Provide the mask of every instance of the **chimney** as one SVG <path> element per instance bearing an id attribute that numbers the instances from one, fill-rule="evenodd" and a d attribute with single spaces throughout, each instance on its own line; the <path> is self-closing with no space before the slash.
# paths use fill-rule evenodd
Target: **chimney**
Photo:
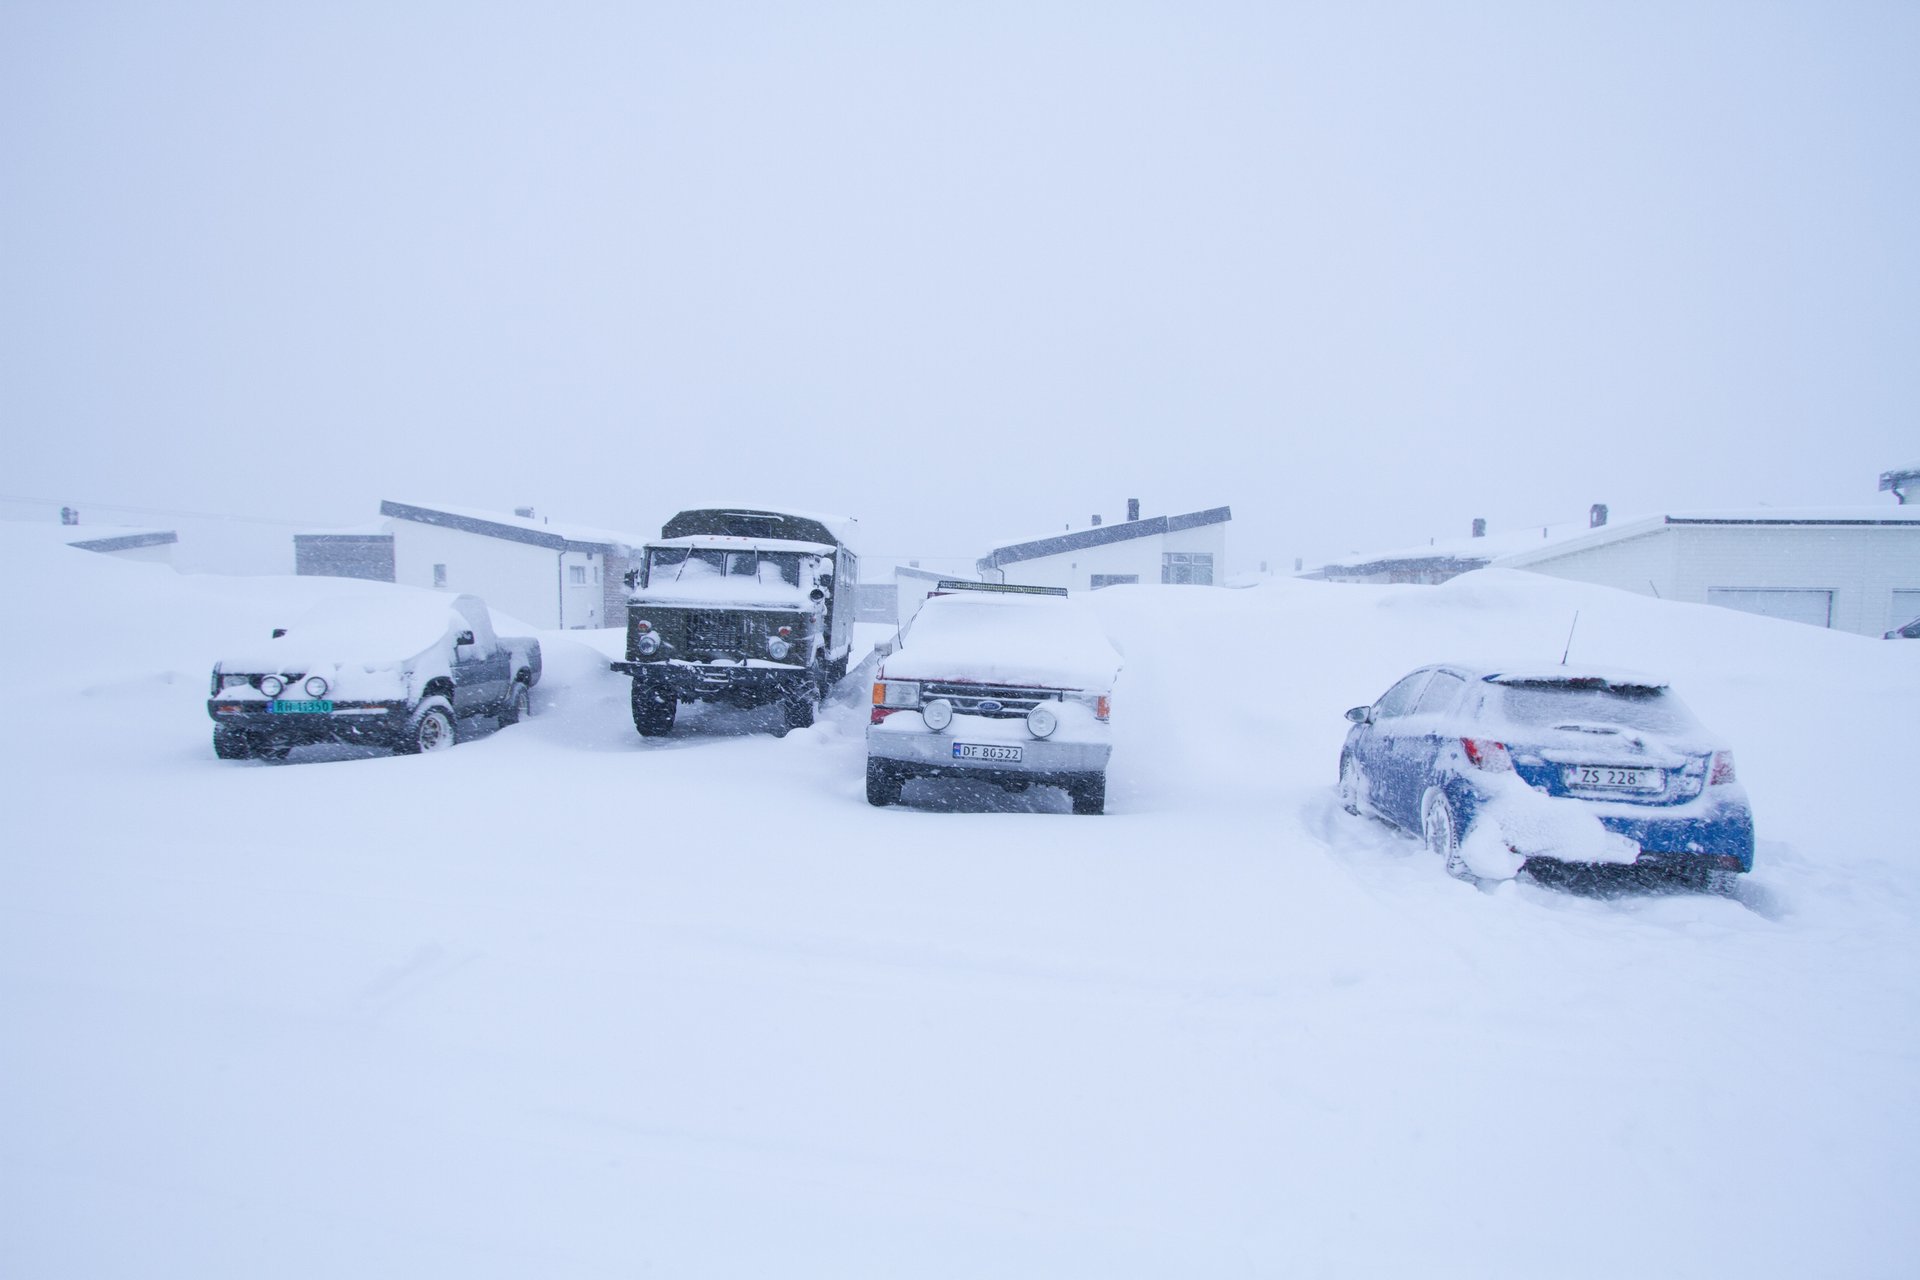
<path id="1" fill-rule="evenodd" d="M 514 508 L 513 513 L 516 516 L 525 519 L 530 519 L 534 517 L 535 512 L 533 507 L 529 506 Z"/>
<path id="2" fill-rule="evenodd" d="M 1140 501 L 1136 498 L 1129 498 L 1127 504 L 1128 513 L 1127 518 L 1129 522 L 1139 521 L 1140 517 Z"/>
<path id="3" fill-rule="evenodd" d="M 1471 536 L 1475 538 L 1482 538 L 1486 536 L 1486 522 L 1485 518 L 1474 518 L 1472 522 L 1471 531 Z"/>
<path id="4" fill-rule="evenodd" d="M 1091 525 L 1096 528 L 1102 524 L 1102 517 L 1098 514 L 1091 515 Z"/>
<path id="5" fill-rule="evenodd" d="M 1609 510 L 1607 504 L 1597 502 L 1590 507 L 1590 528 L 1598 528 L 1607 524 Z"/>

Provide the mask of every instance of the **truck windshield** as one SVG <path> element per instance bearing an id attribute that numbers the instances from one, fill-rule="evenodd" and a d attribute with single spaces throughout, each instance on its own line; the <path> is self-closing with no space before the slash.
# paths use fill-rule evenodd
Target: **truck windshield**
<path id="1" fill-rule="evenodd" d="M 800 584 L 801 558 L 800 553 L 708 548 L 651 548 L 648 552 L 648 586 L 702 579 L 745 579 L 769 586 L 781 584 L 796 588 Z"/>

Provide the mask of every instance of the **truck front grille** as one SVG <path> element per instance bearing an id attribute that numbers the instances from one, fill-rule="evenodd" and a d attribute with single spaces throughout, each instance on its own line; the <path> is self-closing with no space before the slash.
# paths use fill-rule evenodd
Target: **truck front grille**
<path id="1" fill-rule="evenodd" d="M 924 682 L 922 686 L 922 702 L 941 697 L 951 702 L 957 712 L 993 718 L 1021 718 L 1043 702 L 1062 700 L 1063 694 L 1056 690 L 951 682 Z"/>
<path id="2" fill-rule="evenodd" d="M 745 653 L 752 647 L 754 638 L 749 622 L 738 613 L 701 611 L 692 613 L 688 618 L 687 645 L 694 652 Z"/>

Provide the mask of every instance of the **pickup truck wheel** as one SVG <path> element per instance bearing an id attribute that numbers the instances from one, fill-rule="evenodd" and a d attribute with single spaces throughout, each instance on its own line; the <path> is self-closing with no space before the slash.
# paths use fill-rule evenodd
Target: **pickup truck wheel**
<path id="1" fill-rule="evenodd" d="M 213 747 L 217 758 L 224 760 L 238 760 L 251 758 L 254 753 L 253 745 L 244 734 L 231 730 L 216 727 L 213 731 Z"/>
<path id="2" fill-rule="evenodd" d="M 456 737 L 455 720 L 451 704 L 445 698 L 433 697 L 424 700 L 414 714 L 406 735 L 398 746 L 398 751 L 403 754 L 415 754 L 446 749 L 454 745 Z"/>
<path id="3" fill-rule="evenodd" d="M 516 680 L 513 685 L 500 720 L 503 725 L 516 724 L 531 716 L 530 691 L 525 682 Z"/>
<path id="4" fill-rule="evenodd" d="M 672 693 L 647 693 L 636 687 L 632 696 L 632 713 L 636 729 L 642 737 L 666 736 L 673 729 L 677 715 L 677 698 Z"/>
<path id="5" fill-rule="evenodd" d="M 906 779 L 889 769 L 878 761 L 869 758 L 867 765 L 867 799 L 870 805 L 884 807 L 895 804 L 900 801 Z"/>
<path id="6" fill-rule="evenodd" d="M 1106 783 L 1105 774 L 1092 774 L 1069 786 L 1068 790 L 1072 805 L 1072 812 L 1077 815 L 1099 815 L 1104 813 Z"/>

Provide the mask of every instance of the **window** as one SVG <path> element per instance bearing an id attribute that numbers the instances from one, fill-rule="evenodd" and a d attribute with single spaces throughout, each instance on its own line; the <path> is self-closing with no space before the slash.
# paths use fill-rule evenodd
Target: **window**
<path id="1" fill-rule="evenodd" d="M 1213 585 L 1213 557 L 1211 553 L 1179 553 L 1169 552 L 1163 554 L 1163 566 L 1162 583 L 1167 584 L 1192 585 Z"/>
<path id="2" fill-rule="evenodd" d="M 570 585 L 583 586 L 587 584 L 586 567 L 581 565 L 568 566 L 568 577 Z"/>
<path id="3" fill-rule="evenodd" d="M 443 563 L 433 564 L 432 572 L 433 586 L 437 588 L 445 588 L 447 584 L 447 566 Z"/>
<path id="4" fill-rule="evenodd" d="M 1430 682 L 1415 704 L 1412 714 L 1423 715 L 1436 715 L 1451 710 L 1466 687 L 1466 682 L 1460 677 L 1448 672 L 1435 672 Z"/>
<path id="5" fill-rule="evenodd" d="M 1372 709 L 1375 721 L 1401 716 L 1408 713 L 1432 674 L 1428 669 L 1413 673 L 1396 684 L 1375 703 Z"/>
<path id="6" fill-rule="evenodd" d="M 1134 574 L 1092 574 L 1090 580 L 1090 590 L 1096 590 L 1115 585 L 1138 584 L 1140 575 Z"/>

